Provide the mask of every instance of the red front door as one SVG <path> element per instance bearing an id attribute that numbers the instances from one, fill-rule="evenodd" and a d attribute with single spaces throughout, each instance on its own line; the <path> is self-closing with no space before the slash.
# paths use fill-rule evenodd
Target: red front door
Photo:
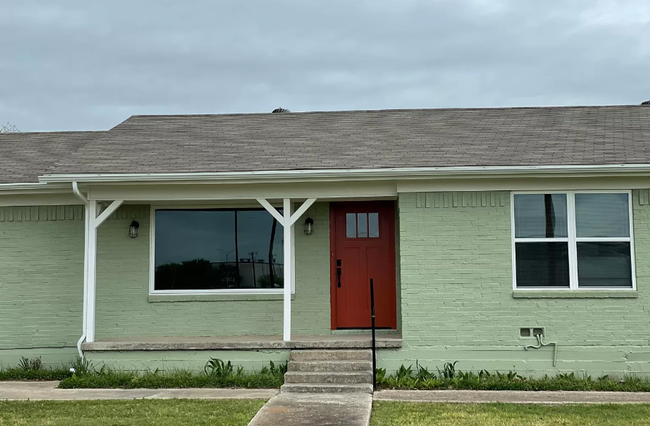
<path id="1" fill-rule="evenodd" d="M 331 271 L 332 329 L 369 328 L 371 324 L 370 291 L 369 280 L 373 278 L 375 298 L 376 328 L 396 328 L 395 252 L 394 247 L 395 233 L 394 202 L 365 202 L 331 203 Z"/>

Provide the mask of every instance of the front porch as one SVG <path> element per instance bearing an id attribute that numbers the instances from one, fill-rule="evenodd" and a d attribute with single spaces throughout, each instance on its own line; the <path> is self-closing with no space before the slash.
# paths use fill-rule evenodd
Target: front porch
<path id="1" fill-rule="evenodd" d="M 274 185 L 254 185 L 254 193 L 246 184 L 236 192 L 222 184 L 187 185 L 187 191 L 178 192 L 178 185 L 111 186 L 98 183 L 81 187 L 74 182 L 74 192 L 85 205 L 85 222 L 83 333 L 77 345 L 80 355 L 89 352 L 106 356 L 119 352 L 216 351 L 271 351 L 293 349 L 353 349 L 370 347 L 370 334 L 362 331 L 370 326 L 369 278 L 374 278 L 377 304 L 377 327 L 392 331 L 378 334 L 377 347 L 382 349 L 401 348 L 396 298 L 393 201 L 395 193 L 379 193 L 363 188 L 356 194 L 340 183 L 323 188 L 309 187 L 309 193 L 299 186 L 280 189 Z M 370 270 L 363 259 L 355 267 L 352 260 L 336 254 L 333 235 L 333 217 L 344 218 L 337 231 L 347 238 L 350 231 L 349 216 L 353 216 L 355 250 L 382 251 L 375 246 L 382 244 L 389 248 L 381 256 L 373 255 L 374 263 L 382 267 L 366 277 L 358 272 Z M 334 206 L 352 202 L 368 206 L 354 214 L 342 211 L 334 217 Z M 341 261 L 343 257 L 343 287 L 341 283 Z"/>
<path id="2" fill-rule="evenodd" d="M 292 341 L 286 341 L 278 336 L 242 336 L 220 337 L 136 337 L 103 339 L 90 343 L 84 343 L 81 348 L 85 351 L 97 352 L 154 351 L 216 351 L 259 350 L 306 349 L 364 349 L 371 348 L 371 333 L 354 334 L 310 335 L 301 335 L 292 336 Z M 376 345 L 377 349 L 398 349 L 402 347 L 402 336 L 398 333 L 377 331 Z"/>

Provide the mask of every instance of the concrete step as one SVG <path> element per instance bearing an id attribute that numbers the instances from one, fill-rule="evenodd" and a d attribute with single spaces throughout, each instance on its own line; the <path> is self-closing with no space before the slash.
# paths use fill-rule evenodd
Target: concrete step
<path id="1" fill-rule="evenodd" d="M 288 364 L 288 371 L 317 372 L 351 372 L 368 371 L 372 372 L 372 361 L 290 361 Z"/>
<path id="2" fill-rule="evenodd" d="M 372 372 L 299 372 L 293 371 L 291 372 L 287 372 L 284 377 L 284 382 L 294 384 L 372 384 Z"/>
<path id="3" fill-rule="evenodd" d="M 367 393 L 372 394 L 373 392 L 372 384 L 284 384 L 281 388 L 281 392 L 312 393 Z"/>
<path id="4" fill-rule="evenodd" d="M 290 354 L 290 361 L 330 361 L 355 360 L 372 361 L 372 352 L 369 350 L 293 350 Z"/>

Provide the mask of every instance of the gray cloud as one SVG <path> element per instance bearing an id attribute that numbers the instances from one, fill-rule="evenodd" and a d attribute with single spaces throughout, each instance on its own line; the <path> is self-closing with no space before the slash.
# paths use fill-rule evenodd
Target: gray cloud
<path id="1" fill-rule="evenodd" d="M 69 0 L 53 2 L 0 0 L 0 123 L 8 120 L 25 130 L 108 129 L 132 114 L 184 113 L 267 112 L 280 105 L 295 111 L 386 108 L 606 104 L 635 104 L 650 98 L 648 72 L 650 61 L 650 6 L 646 0 L 606 1 L 587 0 L 528 2 L 517 0 L 390 1 L 373 0 L 313 2 L 277 0 L 271 2 L 211 1 L 137 1 L 86 2 Z"/>

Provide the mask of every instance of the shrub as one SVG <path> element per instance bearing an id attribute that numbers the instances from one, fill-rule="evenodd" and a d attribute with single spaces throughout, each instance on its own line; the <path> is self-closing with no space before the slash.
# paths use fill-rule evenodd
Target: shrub
<path id="1" fill-rule="evenodd" d="M 64 367 L 56 368 L 47 368 L 44 366 L 40 357 L 29 358 L 25 357 L 21 357 L 18 366 L 8 369 L 0 370 L 0 381 L 13 380 L 17 381 L 22 380 L 60 380 L 70 376 L 70 373 L 68 369 Z"/>
<path id="2" fill-rule="evenodd" d="M 562 373 L 553 377 L 545 376 L 541 378 L 524 377 L 513 371 L 491 373 L 483 369 L 479 373 L 456 370 L 456 362 L 452 363 L 445 363 L 442 370 L 437 369 L 438 373 L 433 373 L 417 364 L 414 371 L 411 366 L 407 367 L 402 366 L 393 374 L 387 375 L 385 369 L 377 369 L 377 383 L 381 388 L 398 389 L 424 389 L 428 390 L 443 389 L 484 390 L 566 391 L 611 391 L 634 392 L 650 392 L 650 380 L 630 376 L 618 381 L 606 376 L 599 377 L 595 380 L 587 375 L 577 375 L 573 373 Z"/>
<path id="3" fill-rule="evenodd" d="M 83 374 L 76 373 L 60 382 L 59 388 L 123 388 L 127 389 L 142 388 L 279 388 L 283 383 L 287 363 L 277 366 L 271 361 L 269 367 L 264 367 L 259 371 L 246 371 L 240 366 L 234 367 L 230 361 L 225 362 L 219 359 L 211 358 L 206 364 L 202 372 L 180 369 L 161 372 L 159 370 L 139 372 L 117 370 L 104 366 L 98 371 L 91 367 Z"/>

